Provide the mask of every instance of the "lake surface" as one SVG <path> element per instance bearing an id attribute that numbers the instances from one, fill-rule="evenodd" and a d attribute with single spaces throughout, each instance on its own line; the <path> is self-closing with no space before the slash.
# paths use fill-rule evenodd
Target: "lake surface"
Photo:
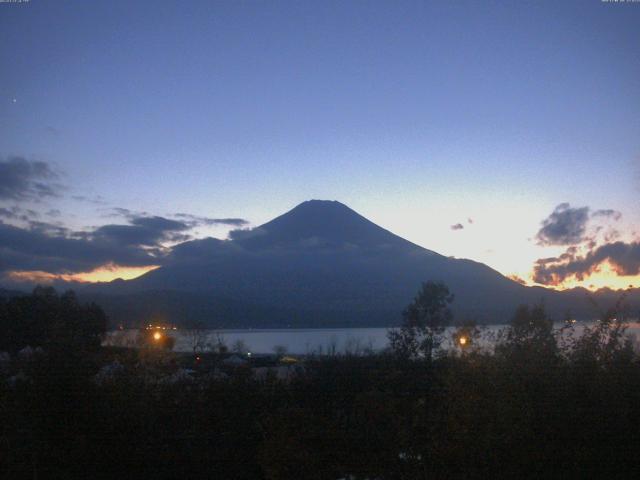
<path id="1" fill-rule="evenodd" d="M 273 353 L 277 347 L 284 347 L 288 353 L 303 355 L 308 354 L 346 353 L 344 352 L 361 353 L 367 350 L 380 351 L 388 346 L 388 328 L 333 328 L 329 329 L 264 329 L 208 330 L 204 333 L 206 343 L 216 345 L 219 336 L 230 350 L 236 342 L 242 341 L 250 352 L 258 354 Z M 138 332 L 137 330 L 111 331 L 104 344 L 127 346 L 133 346 Z M 184 352 L 192 351 L 192 340 L 185 330 L 168 330 L 164 332 L 177 340 L 173 351 Z M 490 325 L 482 328 L 484 343 L 490 342 L 491 336 L 497 334 L 505 325 Z M 640 322 L 629 323 L 628 333 L 640 338 Z M 455 328 L 449 328 L 445 333 L 446 347 L 450 347 Z M 581 327 L 577 326 L 575 331 L 579 332 Z"/>

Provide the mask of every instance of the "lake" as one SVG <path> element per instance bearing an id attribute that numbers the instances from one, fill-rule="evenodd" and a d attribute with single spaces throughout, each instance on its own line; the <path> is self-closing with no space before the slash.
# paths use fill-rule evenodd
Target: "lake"
<path id="1" fill-rule="evenodd" d="M 225 344 L 230 348 L 238 341 L 242 341 L 250 352 L 258 354 L 273 353 L 276 347 L 284 347 L 288 353 L 303 355 L 315 353 L 319 354 L 351 352 L 379 351 L 388 346 L 387 332 L 389 328 L 333 328 L 329 329 L 248 329 L 208 330 L 204 333 L 206 343 L 216 344 L 218 335 L 222 338 Z M 138 330 L 110 331 L 104 344 L 110 345 L 133 346 Z M 187 352 L 192 350 L 191 341 L 185 330 L 167 330 L 165 334 L 173 336 L 176 340 L 174 351 Z M 483 337 L 494 335 L 505 325 L 492 325 L 483 327 Z M 634 322 L 629 324 L 628 333 L 637 337 L 640 333 L 640 323 Z M 450 347 L 454 328 L 450 328 L 444 333 L 447 340 L 445 347 Z M 575 329 L 579 332 L 579 326 Z"/>

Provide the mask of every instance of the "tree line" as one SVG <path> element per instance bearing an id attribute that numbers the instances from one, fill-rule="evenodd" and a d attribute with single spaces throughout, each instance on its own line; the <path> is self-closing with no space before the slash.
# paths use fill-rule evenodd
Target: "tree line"
<path id="1" fill-rule="evenodd" d="M 634 478 L 638 472 L 637 450 L 640 445 L 640 363 L 631 338 L 627 335 L 624 302 L 598 314 L 598 322 L 578 326 L 569 319 L 558 330 L 541 305 L 521 306 L 488 348 L 480 340 L 480 331 L 470 322 L 457 323 L 453 337 L 455 348 L 443 349 L 447 327 L 454 322 L 449 308 L 454 299 L 445 285 L 426 282 L 403 314 L 403 327 L 390 333 L 390 350 L 377 354 L 309 357 L 296 375 L 281 381 L 273 374 L 257 380 L 251 364 L 229 367 L 214 362 L 197 366 L 170 350 L 159 348 L 106 348 L 99 345 L 107 321 L 96 305 L 80 305 L 73 295 L 38 288 L 33 295 L 0 304 L 1 351 L 0 358 L 0 474 L 9 478 L 135 478 L 308 479 L 572 478 Z"/>

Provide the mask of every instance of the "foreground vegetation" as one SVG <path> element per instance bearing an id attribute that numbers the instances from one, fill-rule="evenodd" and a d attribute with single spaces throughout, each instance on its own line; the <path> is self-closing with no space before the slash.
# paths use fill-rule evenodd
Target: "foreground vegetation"
<path id="1" fill-rule="evenodd" d="M 283 379 L 272 372 L 258 377 L 253 364 L 228 365 L 221 354 L 210 354 L 198 361 L 161 348 L 105 349 L 97 340 L 107 324 L 98 307 L 79 305 L 72 293 L 60 296 L 47 289 L 37 289 L 32 296 L 5 302 L 0 307 L 0 360 L 0 474 L 10 478 L 76 478 L 373 479 L 490 478 L 632 478 L 639 474 L 637 453 L 640 446 L 640 361 L 626 335 L 622 303 L 600 315 L 599 321 L 578 333 L 571 321 L 558 333 L 541 306 L 518 308 L 510 325 L 486 349 L 478 339 L 482 333 L 471 324 L 461 325 L 456 333 L 457 349 L 444 352 L 440 347 L 452 297 L 443 285 L 426 284 L 404 314 L 404 327 L 391 335 L 392 350 L 381 354 L 313 357 Z"/>

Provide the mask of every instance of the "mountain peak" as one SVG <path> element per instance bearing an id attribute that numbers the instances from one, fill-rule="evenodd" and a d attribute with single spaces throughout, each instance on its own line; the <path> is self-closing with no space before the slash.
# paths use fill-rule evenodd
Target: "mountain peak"
<path id="1" fill-rule="evenodd" d="M 307 200 L 294 207 L 294 209 L 299 208 L 332 208 L 339 207 L 351 210 L 346 205 L 336 200 L 332 200 L 310 199 L 312 200 Z"/>
<path id="2" fill-rule="evenodd" d="M 325 200 L 311 199 L 303 202 L 281 216 L 282 217 L 289 215 L 324 215 L 322 216 L 338 215 L 355 216 L 360 217 L 360 215 L 346 205 L 336 200 Z"/>
<path id="3" fill-rule="evenodd" d="M 255 234 L 241 241 L 247 247 L 263 248 L 277 246 L 307 245 L 314 246 L 343 246 L 347 245 L 367 248 L 397 246 L 416 248 L 416 246 L 371 222 L 341 202 L 333 200 L 314 200 L 303 202 L 284 214 L 266 223 L 255 229 Z"/>
<path id="4" fill-rule="evenodd" d="M 302 202 L 281 216 L 292 215 L 345 215 L 360 216 L 357 213 L 346 205 L 336 200 L 325 200 L 313 199 Z"/>

